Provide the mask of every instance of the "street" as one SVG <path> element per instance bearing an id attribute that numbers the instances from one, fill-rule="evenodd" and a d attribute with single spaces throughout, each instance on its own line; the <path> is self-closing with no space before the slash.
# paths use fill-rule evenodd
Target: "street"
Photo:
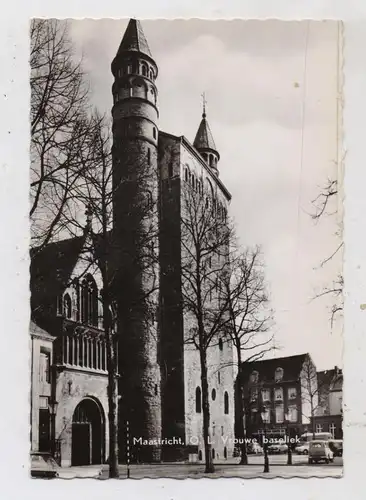
<path id="1" fill-rule="evenodd" d="M 308 465 L 307 456 L 293 455 L 293 466 L 287 466 L 287 455 L 272 455 L 269 457 L 270 463 L 270 469 L 269 473 L 263 473 L 263 456 L 249 456 L 249 465 L 245 466 L 238 465 L 237 459 L 215 464 L 215 472 L 211 474 L 204 474 L 204 464 L 169 463 L 161 464 L 136 464 L 130 465 L 130 478 L 134 479 L 149 478 L 172 478 L 176 479 L 209 477 L 210 478 L 230 477 L 251 478 L 261 477 L 266 478 L 283 477 L 281 478 L 301 477 L 305 478 L 310 477 L 341 477 L 343 473 L 343 459 L 339 457 L 335 458 L 333 463 L 327 464 L 323 463 L 314 465 Z M 108 479 L 108 467 L 104 465 L 102 466 L 90 466 L 65 468 L 59 470 L 59 478 L 91 477 L 97 477 L 101 479 Z M 127 465 L 120 465 L 120 478 L 123 479 L 127 478 Z"/>

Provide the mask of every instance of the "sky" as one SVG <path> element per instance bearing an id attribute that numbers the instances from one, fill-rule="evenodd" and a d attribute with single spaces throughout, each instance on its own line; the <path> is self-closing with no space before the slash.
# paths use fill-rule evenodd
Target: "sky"
<path id="1" fill-rule="evenodd" d="M 230 211 L 235 220 L 241 245 L 262 245 L 272 305 L 275 312 L 275 357 L 309 352 L 319 370 L 342 365 L 342 317 L 338 317 L 332 326 L 329 313 L 334 300 L 330 295 L 312 301 L 314 296 L 334 281 L 341 270 L 341 251 L 322 268 L 321 262 L 331 255 L 340 244 L 339 233 L 341 214 L 336 214 L 338 203 L 333 199 L 326 215 L 316 224 L 309 215 L 315 210 L 312 203 L 328 179 L 337 177 L 339 157 L 339 89 L 338 23 L 334 21 L 208 21 L 196 20 L 154 20 L 141 21 L 152 54 L 159 68 L 158 86 L 159 129 L 177 135 L 185 135 L 192 143 L 200 122 L 202 110 L 202 91 L 206 96 L 208 121 L 221 157 L 219 163 L 220 177 L 233 196 Z M 129 20 L 72 20 L 70 30 L 77 54 L 83 54 L 83 64 L 90 81 L 93 104 L 101 111 L 109 114 L 112 106 L 112 76 L 110 67 Z"/>

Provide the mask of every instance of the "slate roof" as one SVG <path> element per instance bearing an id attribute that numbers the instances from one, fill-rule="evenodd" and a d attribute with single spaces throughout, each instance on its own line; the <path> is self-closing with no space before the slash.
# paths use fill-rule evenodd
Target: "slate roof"
<path id="1" fill-rule="evenodd" d="M 342 370 L 337 368 L 318 372 L 317 374 L 318 380 L 318 386 L 321 388 L 329 388 L 329 390 L 338 391 L 342 391 L 343 383 L 343 375 Z"/>
<path id="2" fill-rule="evenodd" d="M 31 306 L 32 312 L 37 311 L 39 315 L 50 313 L 52 316 L 58 295 L 67 287 L 69 278 L 73 269 L 76 264 L 82 250 L 85 239 L 85 235 L 68 239 L 48 244 L 40 251 L 35 250 L 31 251 L 30 279 L 31 295 Z"/>
<path id="3" fill-rule="evenodd" d="M 152 57 L 148 44 L 147 40 L 144 34 L 140 21 L 134 19 L 130 19 L 117 53 L 118 55 L 122 52 L 129 51 L 139 52 L 147 55 L 150 57 Z"/>
<path id="4" fill-rule="evenodd" d="M 193 144 L 195 148 L 199 151 L 205 149 L 210 149 L 217 152 L 216 146 L 206 117 L 205 113 L 204 113 L 195 138 Z"/>
<path id="5" fill-rule="evenodd" d="M 282 382 L 297 380 L 299 377 L 303 364 L 307 358 L 310 358 L 309 354 L 305 353 L 303 354 L 286 357 L 263 360 L 252 362 L 244 362 L 242 366 L 243 370 L 243 383 L 247 383 L 250 375 L 253 371 L 258 371 L 258 382 L 271 382 L 275 383 L 275 370 L 280 367 L 284 370 Z"/>
<path id="6" fill-rule="evenodd" d="M 38 337 L 42 337 L 44 339 L 53 341 L 54 340 L 54 336 L 53 336 L 45 330 L 39 327 L 34 321 L 30 321 L 29 332 L 31 336 L 33 335 Z"/>

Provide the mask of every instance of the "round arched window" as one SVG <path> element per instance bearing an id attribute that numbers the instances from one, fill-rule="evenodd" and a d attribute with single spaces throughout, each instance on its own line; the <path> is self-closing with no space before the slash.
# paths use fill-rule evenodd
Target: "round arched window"
<path id="1" fill-rule="evenodd" d="M 216 391 L 213 387 L 212 392 L 212 400 L 215 401 L 216 397 Z"/>

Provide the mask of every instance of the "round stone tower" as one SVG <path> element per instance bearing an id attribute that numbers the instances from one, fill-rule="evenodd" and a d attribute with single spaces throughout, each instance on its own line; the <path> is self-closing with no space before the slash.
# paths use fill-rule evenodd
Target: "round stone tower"
<path id="1" fill-rule="evenodd" d="M 112 242 L 115 260 L 113 264 L 115 291 L 117 298 L 117 318 L 119 341 L 120 401 L 120 461 L 125 459 L 126 426 L 129 422 L 132 459 L 151 461 L 160 461 L 160 447 L 146 444 L 148 440 L 161 438 L 161 416 L 160 371 L 158 361 L 158 298 L 159 268 L 157 260 L 158 250 L 158 162 L 157 154 L 158 127 L 157 89 L 155 83 L 158 71 L 139 21 L 131 19 L 112 65 L 114 80 L 112 89 L 113 97 L 112 115 L 113 119 L 113 221 Z"/>

